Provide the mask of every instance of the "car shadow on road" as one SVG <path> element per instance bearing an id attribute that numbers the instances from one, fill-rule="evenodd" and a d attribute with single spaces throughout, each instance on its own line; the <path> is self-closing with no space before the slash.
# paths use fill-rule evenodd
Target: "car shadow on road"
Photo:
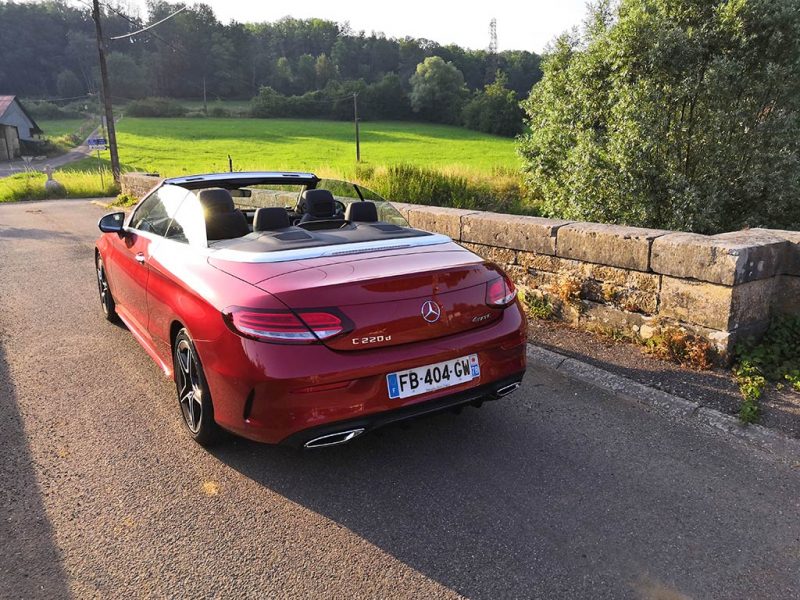
<path id="1" fill-rule="evenodd" d="M 70 598 L 66 574 L 62 565 L 62 555 L 55 541 L 53 531 L 44 508 L 42 496 L 35 476 L 33 459 L 27 443 L 23 422 L 17 402 L 17 395 L 11 379 L 2 344 L 0 344 L 0 439 L 2 443 L 0 450 L 0 598 Z"/>
<path id="2" fill-rule="evenodd" d="M 541 513 L 541 507 L 547 500 L 543 487 L 536 484 L 537 477 L 554 477 L 543 448 L 559 442 L 528 430 L 525 436 L 510 426 L 505 400 L 486 405 L 480 410 L 469 408 L 457 417 L 450 412 L 419 419 L 408 425 L 395 425 L 374 432 L 349 445 L 309 451 L 270 447 L 234 437 L 211 451 L 218 459 L 260 484 L 346 528 L 421 573 L 455 591 L 468 596 L 524 596 L 536 583 L 537 573 L 530 569 L 528 552 L 537 546 L 562 545 L 563 533 L 542 522 L 535 536 L 523 531 L 511 515 Z"/>

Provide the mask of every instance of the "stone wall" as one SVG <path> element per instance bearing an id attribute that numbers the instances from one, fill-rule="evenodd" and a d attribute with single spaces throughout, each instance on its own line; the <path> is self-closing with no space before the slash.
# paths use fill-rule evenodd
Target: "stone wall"
<path id="1" fill-rule="evenodd" d="M 526 293 L 551 305 L 555 317 L 580 326 L 613 330 L 647 339 L 662 327 L 680 327 L 711 342 L 723 358 L 729 354 L 737 340 L 762 333 L 775 313 L 800 314 L 800 232 L 754 229 L 711 236 L 659 230 L 510 215 L 410 204 L 394 203 L 413 227 L 446 234 L 472 251 L 501 265 Z M 139 174 L 125 174 L 122 182 L 123 192 L 140 196 L 161 180 Z"/>
<path id="2" fill-rule="evenodd" d="M 139 173 L 123 173 L 120 180 L 122 193 L 140 199 L 154 187 L 162 182 L 164 179 L 157 174 Z"/>
<path id="3" fill-rule="evenodd" d="M 526 293 L 543 299 L 551 306 L 555 317 L 580 326 L 610 330 L 647 339 L 664 327 L 680 327 L 711 342 L 724 359 L 738 340 L 763 333 L 775 313 L 800 314 L 800 232 L 754 229 L 711 236 L 648 229 L 395 203 L 412 226 L 446 234 L 481 256 L 500 264 Z"/>

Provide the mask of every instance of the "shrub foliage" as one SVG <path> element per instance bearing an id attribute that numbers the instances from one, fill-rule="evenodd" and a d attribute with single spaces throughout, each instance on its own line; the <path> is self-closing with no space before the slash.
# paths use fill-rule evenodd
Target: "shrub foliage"
<path id="1" fill-rule="evenodd" d="M 593 5 L 583 33 L 559 37 L 543 65 L 544 76 L 524 104 L 530 131 L 522 138 L 519 147 L 531 193 L 540 199 L 547 214 L 569 218 L 671 228 L 710 233 L 752 226 L 798 228 L 800 218 L 800 0 L 622 0 L 618 3 L 602 0 Z"/>

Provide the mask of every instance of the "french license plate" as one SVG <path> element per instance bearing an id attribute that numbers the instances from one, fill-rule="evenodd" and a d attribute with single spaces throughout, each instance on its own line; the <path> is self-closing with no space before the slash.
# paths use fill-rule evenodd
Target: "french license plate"
<path id="1" fill-rule="evenodd" d="M 387 386 L 390 399 L 401 399 L 461 384 L 480 377 L 480 367 L 477 354 L 467 356 L 434 364 L 387 374 Z"/>

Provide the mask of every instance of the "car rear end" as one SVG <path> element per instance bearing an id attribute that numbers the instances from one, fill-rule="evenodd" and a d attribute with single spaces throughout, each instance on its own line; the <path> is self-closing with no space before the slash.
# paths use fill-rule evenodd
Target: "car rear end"
<path id="1" fill-rule="evenodd" d="M 230 333 L 201 348 L 215 406 L 215 418 L 224 427 L 246 437 L 267 442 L 312 447 L 344 442 L 385 424 L 444 409 L 496 399 L 516 389 L 525 371 L 525 320 L 511 281 L 500 269 L 455 244 L 449 243 L 417 250 L 408 249 L 306 260 L 293 266 L 211 261 L 213 265 L 263 290 L 265 296 L 256 305 L 226 307 L 223 314 Z"/>

